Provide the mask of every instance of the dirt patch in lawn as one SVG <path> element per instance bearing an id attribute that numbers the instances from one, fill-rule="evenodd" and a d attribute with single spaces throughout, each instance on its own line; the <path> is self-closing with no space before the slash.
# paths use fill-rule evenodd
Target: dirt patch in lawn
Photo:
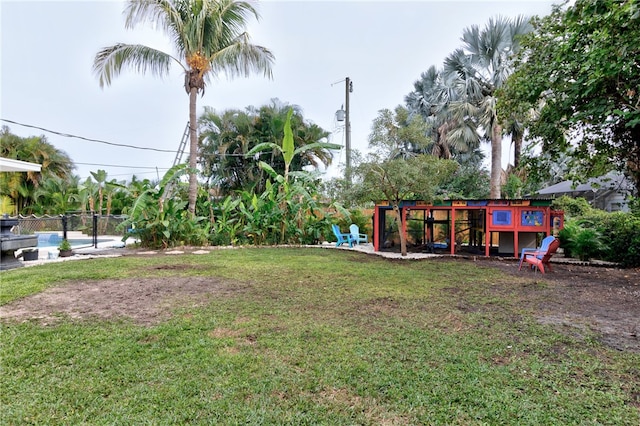
<path id="1" fill-rule="evenodd" d="M 138 324 L 145 325 L 155 324 L 170 317 L 172 311 L 177 308 L 195 307 L 206 304 L 208 300 L 227 296 L 245 290 L 247 285 L 206 277 L 164 277 L 152 278 L 79 282 L 57 287 L 50 288 L 42 292 L 16 301 L 0 308 L 0 319 L 19 321 L 33 320 L 43 324 L 55 323 L 63 318 L 80 319 L 90 318 L 113 319 L 128 319 Z"/>
<path id="2" fill-rule="evenodd" d="M 625 269 L 568 264 L 553 264 L 553 271 L 543 275 L 524 267 L 519 271 L 517 261 L 504 261 L 480 260 L 476 262 L 479 266 L 499 269 L 508 278 L 513 276 L 513 281 L 508 280 L 495 286 L 495 291 L 514 294 L 522 307 L 534 313 L 540 323 L 555 325 L 566 333 L 594 336 L 606 345 L 621 350 L 640 352 L 640 269 Z"/>
<path id="3" fill-rule="evenodd" d="M 543 275 L 525 268 L 518 272 L 518 261 L 477 260 L 442 258 L 421 260 L 425 262 L 473 262 L 478 266 L 500 269 L 505 278 L 491 287 L 493 291 L 517 302 L 519 307 L 530 311 L 541 323 L 550 324 L 567 333 L 594 336 L 607 345 L 620 350 L 640 352 L 640 269 L 624 269 L 564 264 L 554 264 L 553 271 Z M 0 319 L 10 321 L 37 321 L 44 324 L 54 323 L 62 318 L 82 319 L 95 317 L 106 319 L 128 319 L 142 325 L 151 325 L 167 319 L 175 309 L 204 305 L 213 298 L 227 297 L 247 290 L 247 284 L 210 277 L 160 277 L 155 278 L 106 280 L 73 283 L 53 288 L 0 307 Z M 179 270 L 181 265 L 171 265 L 170 269 Z"/>

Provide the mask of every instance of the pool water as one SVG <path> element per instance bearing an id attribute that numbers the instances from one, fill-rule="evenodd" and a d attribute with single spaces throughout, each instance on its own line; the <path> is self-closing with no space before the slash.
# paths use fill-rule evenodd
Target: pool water
<path id="1" fill-rule="evenodd" d="M 38 237 L 38 248 L 57 248 L 62 241 L 62 237 L 56 233 L 35 233 Z M 93 245 L 93 238 L 67 238 L 72 247 L 85 246 L 89 245 Z M 109 240 L 104 240 L 98 239 L 97 243 L 105 242 Z"/>

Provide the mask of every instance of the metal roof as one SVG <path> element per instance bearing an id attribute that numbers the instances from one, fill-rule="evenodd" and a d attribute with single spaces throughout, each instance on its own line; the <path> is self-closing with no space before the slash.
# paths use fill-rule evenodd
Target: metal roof
<path id="1" fill-rule="evenodd" d="M 537 195 L 567 194 L 605 192 L 616 192 L 625 193 L 632 190 L 631 182 L 619 173 L 612 172 L 597 178 L 590 178 L 586 183 L 577 184 L 571 181 L 565 181 L 558 183 L 537 191 Z"/>

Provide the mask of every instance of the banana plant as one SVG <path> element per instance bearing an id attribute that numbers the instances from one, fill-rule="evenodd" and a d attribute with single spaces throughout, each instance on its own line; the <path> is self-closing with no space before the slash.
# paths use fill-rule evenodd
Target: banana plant
<path id="1" fill-rule="evenodd" d="M 291 118 L 293 114 L 293 108 L 289 108 L 284 126 L 284 135 L 281 146 L 276 143 L 270 142 L 265 142 L 258 144 L 247 153 L 245 157 L 250 157 L 258 153 L 266 150 L 270 150 L 281 153 L 283 159 L 285 164 L 284 176 L 279 175 L 269 164 L 263 161 L 259 162 L 260 167 L 271 175 L 282 176 L 276 180 L 288 183 L 290 165 L 295 157 L 309 150 L 320 149 L 341 149 L 340 145 L 323 142 L 316 142 L 308 144 L 295 148 L 293 132 L 291 126 Z"/>
<path id="2" fill-rule="evenodd" d="M 235 213 L 242 199 L 235 199 L 228 195 L 221 203 L 212 208 L 211 227 L 211 232 L 210 241 L 215 245 L 235 245 L 238 241 L 238 234 L 243 225 L 243 220 Z"/>
<path id="3" fill-rule="evenodd" d="M 337 149 L 341 148 L 339 145 L 321 142 L 312 143 L 295 148 L 293 132 L 291 126 L 291 118 L 293 114 L 293 108 L 289 108 L 284 125 L 284 136 L 282 142 L 282 146 L 272 142 L 266 142 L 258 144 L 245 155 L 250 156 L 263 151 L 268 150 L 281 154 L 285 165 L 284 175 L 280 175 L 267 163 L 263 161 L 259 161 L 259 167 L 270 175 L 280 187 L 282 189 L 278 193 L 278 212 L 283 215 L 280 225 L 280 235 L 279 239 L 282 243 L 287 239 L 288 231 L 291 227 L 292 221 L 296 223 L 296 219 L 289 214 L 294 200 L 299 197 L 292 197 L 292 192 L 299 195 L 300 189 L 296 184 L 296 191 L 291 191 L 289 177 L 292 176 L 303 178 L 309 175 L 307 172 L 290 172 L 290 165 L 295 157 L 309 150 L 318 149 Z M 264 192 L 274 196 L 270 187 Z M 302 199 L 296 199 L 298 203 Z"/>
<path id="4" fill-rule="evenodd" d="M 127 229 L 123 240 L 131 236 L 139 238 L 142 246 L 157 248 L 165 248 L 181 244 L 201 244 L 207 240 L 209 229 L 209 224 L 202 225 L 206 218 L 198 216 L 191 217 L 186 210 L 187 202 L 176 198 L 170 198 L 164 199 L 165 192 L 170 184 L 189 172 L 188 164 L 180 164 L 170 168 L 157 186 L 148 188 L 139 195 L 128 213 L 129 217 L 118 226 L 122 229 Z"/>

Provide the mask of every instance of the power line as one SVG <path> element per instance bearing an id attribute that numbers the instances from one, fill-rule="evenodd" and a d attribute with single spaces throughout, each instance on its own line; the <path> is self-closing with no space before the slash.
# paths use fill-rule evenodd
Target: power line
<path id="1" fill-rule="evenodd" d="M 141 169 L 150 169 L 154 170 L 158 169 L 161 170 L 166 170 L 170 169 L 166 167 L 142 166 L 136 166 L 116 165 L 106 164 L 90 163 L 86 163 L 74 162 L 74 164 L 79 165 L 97 166 L 108 167 L 122 168 Z"/>
<path id="2" fill-rule="evenodd" d="M 145 147 L 141 147 L 127 144 L 121 144 L 74 135 L 60 132 L 44 128 L 38 126 L 21 123 L 8 119 L 0 118 L 1 121 L 29 128 L 37 129 L 46 132 L 54 134 L 62 137 L 75 138 L 87 141 L 128 148 L 170 153 L 176 153 L 176 150 L 169 150 Z M 227 153 L 223 154 L 219 153 L 203 153 L 200 155 L 207 156 L 230 157 L 242 157 L 247 156 L 244 154 L 237 154 Z M 270 154 L 272 151 L 264 151 L 259 154 Z M 84 163 L 75 163 L 79 165 Z M 84 164 L 87 165 L 94 165 L 92 164 Z M 119 166 L 111 166 L 114 167 L 121 167 Z"/>
<path id="3" fill-rule="evenodd" d="M 21 123 L 14 121 L 8 119 L 0 118 L 0 120 L 6 122 L 29 128 L 32 128 L 64 137 L 81 139 L 86 141 L 100 143 L 108 145 L 143 150 L 172 153 L 176 153 L 176 150 L 169 150 L 153 148 L 136 146 L 127 144 L 121 144 L 79 136 L 55 131 L 48 129 L 32 125 Z"/>
<path id="4" fill-rule="evenodd" d="M 129 173 L 121 174 L 109 175 L 108 177 L 112 178 L 117 177 L 121 177 L 123 176 L 128 177 L 133 175 L 134 176 L 146 175 L 151 174 L 158 173 L 155 171 L 143 171 L 145 172 L 135 173 Z"/>

